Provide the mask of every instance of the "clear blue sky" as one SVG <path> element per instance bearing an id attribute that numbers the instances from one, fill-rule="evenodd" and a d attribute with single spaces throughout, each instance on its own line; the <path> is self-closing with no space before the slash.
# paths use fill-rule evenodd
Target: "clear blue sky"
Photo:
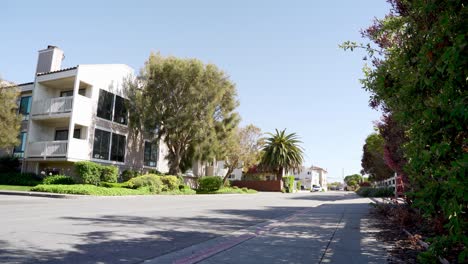
<path id="1" fill-rule="evenodd" d="M 372 121 L 379 119 L 379 113 L 368 107 L 368 95 L 361 87 L 359 80 L 362 76 L 363 54 L 359 52 L 344 52 L 337 46 L 345 40 L 360 40 L 359 30 L 369 25 L 374 17 L 383 17 L 390 8 L 384 0 L 330 1 L 188 1 L 27 1 L 2 0 L 0 22 L 0 74 L 4 79 L 18 83 L 33 81 L 38 51 L 50 44 L 58 46 L 65 51 L 64 67 L 80 64 L 105 63 L 126 63 L 138 71 L 151 51 L 159 51 L 164 55 L 172 55 L 180 57 L 194 57 L 208 63 L 214 63 L 230 75 L 237 86 L 243 125 L 253 123 L 264 131 L 270 132 L 277 128 L 297 133 L 302 139 L 306 154 L 306 165 L 317 165 L 328 169 L 330 180 L 340 179 L 344 167 L 345 175 L 359 172 L 364 138 L 373 131 Z"/>

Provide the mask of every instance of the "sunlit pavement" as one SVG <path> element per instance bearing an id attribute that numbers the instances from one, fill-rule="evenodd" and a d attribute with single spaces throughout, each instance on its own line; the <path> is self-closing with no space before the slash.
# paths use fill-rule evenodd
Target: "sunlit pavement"
<path id="1" fill-rule="evenodd" d="M 384 245 L 374 239 L 372 233 L 378 231 L 371 228 L 368 212 L 370 201 L 346 192 L 326 192 L 322 193 L 298 193 L 294 194 L 262 193 L 251 195 L 146 196 L 138 197 L 86 197 L 75 199 L 63 199 L 11 196 L 0 196 L 0 209 L 2 213 L 0 235 L 0 263 L 212 263 L 385 263 L 386 258 Z"/>

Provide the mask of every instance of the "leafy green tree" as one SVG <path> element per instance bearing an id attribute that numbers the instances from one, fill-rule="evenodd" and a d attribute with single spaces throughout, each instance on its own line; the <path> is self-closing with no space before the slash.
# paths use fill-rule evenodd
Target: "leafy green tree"
<path id="1" fill-rule="evenodd" d="M 407 162 L 403 170 L 408 176 L 413 192 L 408 194 L 417 208 L 432 222 L 437 224 L 436 230 L 444 230 L 432 241 L 428 253 L 435 255 L 450 254 L 449 249 L 462 248 L 458 256 L 459 263 L 466 262 L 468 254 L 468 239 L 466 235 L 468 228 L 468 217 L 466 211 L 468 207 L 468 181 L 467 173 L 468 163 L 468 93 L 467 82 L 468 70 L 467 27 L 468 23 L 466 1 L 458 0 L 391 0 L 392 8 L 390 14 L 383 19 L 378 20 L 362 33 L 371 42 L 363 45 L 351 42 L 344 43 L 344 49 L 365 48 L 372 65 L 365 67 L 365 78 L 362 82 L 365 89 L 371 93 L 370 105 L 375 108 L 380 108 L 387 114 L 391 114 L 394 119 L 403 128 L 407 140 L 402 149 Z"/>
<path id="2" fill-rule="evenodd" d="M 387 165 L 384 158 L 384 146 L 385 142 L 381 135 L 377 133 L 373 133 L 366 138 L 365 143 L 363 147 L 363 155 L 361 161 L 362 170 L 361 173 L 369 175 L 369 181 L 378 181 L 386 179 L 393 176 L 393 172 Z"/>
<path id="3" fill-rule="evenodd" d="M 353 187 L 358 185 L 359 183 L 363 181 L 363 179 L 362 175 L 358 174 L 351 174 L 353 175 L 349 175 L 344 178 L 344 182 L 349 186 L 353 186 Z"/>
<path id="4" fill-rule="evenodd" d="M 238 105 L 236 87 L 229 79 L 227 75 L 212 64 L 204 64 L 200 61 L 195 59 L 183 59 L 172 57 L 164 57 L 159 54 L 151 54 L 137 78 L 127 80 L 125 87 L 130 100 L 129 107 L 131 115 L 130 120 L 131 128 L 142 133 L 155 132 L 158 139 L 162 139 L 170 150 L 167 158 L 169 162 L 169 173 L 174 175 L 181 174 L 181 165 L 185 166 L 197 157 L 207 159 L 215 157 L 220 151 L 220 142 L 236 128 L 239 121 L 238 114 L 234 111 Z"/>
<path id="5" fill-rule="evenodd" d="M 237 168 L 242 168 L 246 170 L 252 166 L 258 163 L 260 156 L 260 152 L 263 140 L 261 137 L 262 136 L 261 129 L 251 124 L 242 128 L 238 128 L 231 136 L 226 138 L 223 145 L 225 166 L 227 168 L 227 172 L 224 178 L 224 182 L 226 183 L 230 174 Z"/>
<path id="6" fill-rule="evenodd" d="M 283 175 L 285 171 L 299 171 L 303 162 L 303 148 L 298 144 L 302 143 L 299 139 L 296 133 L 286 134 L 286 129 L 279 131 L 276 129 L 276 134 L 267 133 L 270 137 L 265 138 L 265 143 L 262 150 L 263 154 L 260 162 L 260 166 L 268 170 L 275 172 L 278 180 L 282 180 Z"/>
<path id="7" fill-rule="evenodd" d="M 0 148 L 12 147 L 19 143 L 18 137 L 20 126 L 21 118 L 18 114 L 18 108 L 17 101 L 19 94 L 17 87 L 12 86 L 8 83 L 4 81 L 0 78 L 0 141 Z"/>

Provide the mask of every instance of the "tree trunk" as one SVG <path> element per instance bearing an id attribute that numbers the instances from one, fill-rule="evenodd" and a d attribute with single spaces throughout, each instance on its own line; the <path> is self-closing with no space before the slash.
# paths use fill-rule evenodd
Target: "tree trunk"
<path id="1" fill-rule="evenodd" d="M 224 177 L 223 182 L 225 186 L 228 180 L 228 178 L 233 171 L 235 169 L 231 168 L 228 168 L 228 170 L 225 176 Z"/>
<path id="2" fill-rule="evenodd" d="M 172 162 L 170 162 L 169 174 L 172 175 L 176 175 L 176 176 L 181 174 L 180 165 L 181 160 L 181 156 L 180 151 L 174 153 L 174 158 Z"/>
<path id="3" fill-rule="evenodd" d="M 282 181 L 283 175 L 283 167 L 280 167 L 277 172 L 277 180 L 278 180 Z"/>

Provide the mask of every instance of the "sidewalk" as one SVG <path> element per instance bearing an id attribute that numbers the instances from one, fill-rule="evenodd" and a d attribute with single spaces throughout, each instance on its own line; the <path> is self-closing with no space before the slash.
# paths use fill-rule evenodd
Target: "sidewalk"
<path id="1" fill-rule="evenodd" d="M 241 230 L 229 236 L 218 238 L 147 261 L 144 263 L 177 263 L 181 264 L 196 263 L 210 264 L 221 263 L 342 263 L 386 263 L 387 256 L 385 247 L 382 243 L 375 240 L 372 234 L 379 231 L 372 228 L 372 219 L 368 216 L 370 199 L 360 198 L 354 195 L 350 195 L 349 199 L 332 202 L 326 202 L 318 206 L 278 219 L 245 230 Z"/>

